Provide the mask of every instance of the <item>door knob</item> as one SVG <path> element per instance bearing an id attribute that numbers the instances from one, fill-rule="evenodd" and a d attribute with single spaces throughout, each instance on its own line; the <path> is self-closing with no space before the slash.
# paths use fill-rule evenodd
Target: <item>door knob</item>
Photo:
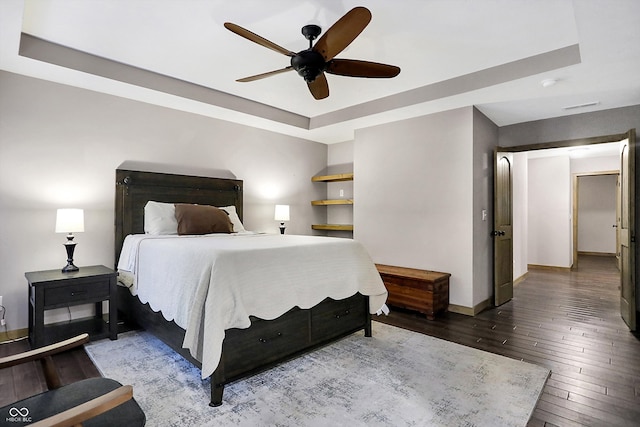
<path id="1" fill-rule="evenodd" d="M 499 231 L 494 231 L 490 234 L 495 237 L 496 236 L 503 236 L 507 233 L 505 231 L 497 230 Z"/>

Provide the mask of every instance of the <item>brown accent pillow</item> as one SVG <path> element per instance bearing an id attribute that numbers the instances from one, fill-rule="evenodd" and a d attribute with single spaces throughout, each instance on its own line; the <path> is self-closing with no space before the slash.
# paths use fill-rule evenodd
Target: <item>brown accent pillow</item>
<path id="1" fill-rule="evenodd" d="M 214 233 L 233 233 L 233 225 L 226 212 L 213 206 L 189 204 L 175 204 L 175 216 L 178 223 L 178 228 L 177 230 L 179 235 L 198 235 Z"/>

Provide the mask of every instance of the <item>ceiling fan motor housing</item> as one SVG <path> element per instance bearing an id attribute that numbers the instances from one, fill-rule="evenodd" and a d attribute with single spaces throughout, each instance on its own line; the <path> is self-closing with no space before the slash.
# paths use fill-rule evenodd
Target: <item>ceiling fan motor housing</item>
<path id="1" fill-rule="evenodd" d="M 291 58 L 291 65 L 298 73 L 301 76 L 308 82 L 313 82 L 321 73 L 325 71 L 326 65 L 324 58 L 321 54 L 313 50 L 309 49 L 300 52 Z"/>

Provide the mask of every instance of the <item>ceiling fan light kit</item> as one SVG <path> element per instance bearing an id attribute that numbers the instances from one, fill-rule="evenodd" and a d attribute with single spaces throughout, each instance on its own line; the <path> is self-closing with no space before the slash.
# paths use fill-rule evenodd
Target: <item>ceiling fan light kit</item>
<path id="1" fill-rule="evenodd" d="M 288 50 L 258 35 L 235 24 L 227 22 L 223 25 L 229 30 L 253 42 L 290 57 L 290 66 L 277 70 L 239 79 L 238 82 L 247 82 L 261 79 L 292 70 L 296 71 L 307 83 L 309 90 L 315 99 L 323 99 L 329 96 L 329 89 L 325 73 L 353 77 L 376 78 L 391 78 L 397 76 L 400 72 L 400 68 L 396 66 L 367 61 L 346 59 L 333 59 L 342 51 L 361 33 L 371 20 L 371 14 L 369 10 L 363 7 L 356 7 L 348 12 L 326 31 L 314 45 L 313 41 L 321 35 L 321 28 L 315 24 L 302 26 L 302 33 L 309 42 L 309 48 L 297 53 Z"/>

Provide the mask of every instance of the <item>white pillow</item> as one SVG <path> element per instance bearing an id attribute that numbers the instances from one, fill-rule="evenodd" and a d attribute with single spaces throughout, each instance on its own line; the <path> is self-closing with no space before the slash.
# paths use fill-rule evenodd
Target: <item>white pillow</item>
<path id="1" fill-rule="evenodd" d="M 171 203 L 165 203 L 152 201 L 148 201 L 144 209 L 144 230 L 146 234 L 165 235 L 177 234 L 178 223 L 175 217 L 175 205 Z M 233 231 L 236 233 L 246 231 L 237 213 L 235 205 L 218 208 L 227 212 L 233 225 Z"/>
<path id="2" fill-rule="evenodd" d="M 246 231 L 237 213 L 235 205 L 230 205 L 232 206 L 220 207 L 218 208 L 225 211 L 228 215 L 233 225 L 233 230 L 235 233 L 242 232 Z"/>
<path id="3" fill-rule="evenodd" d="M 152 201 L 148 201 L 144 209 L 144 230 L 146 234 L 165 235 L 177 234 L 178 223 L 175 217 L 175 205 L 171 203 L 165 203 Z"/>

